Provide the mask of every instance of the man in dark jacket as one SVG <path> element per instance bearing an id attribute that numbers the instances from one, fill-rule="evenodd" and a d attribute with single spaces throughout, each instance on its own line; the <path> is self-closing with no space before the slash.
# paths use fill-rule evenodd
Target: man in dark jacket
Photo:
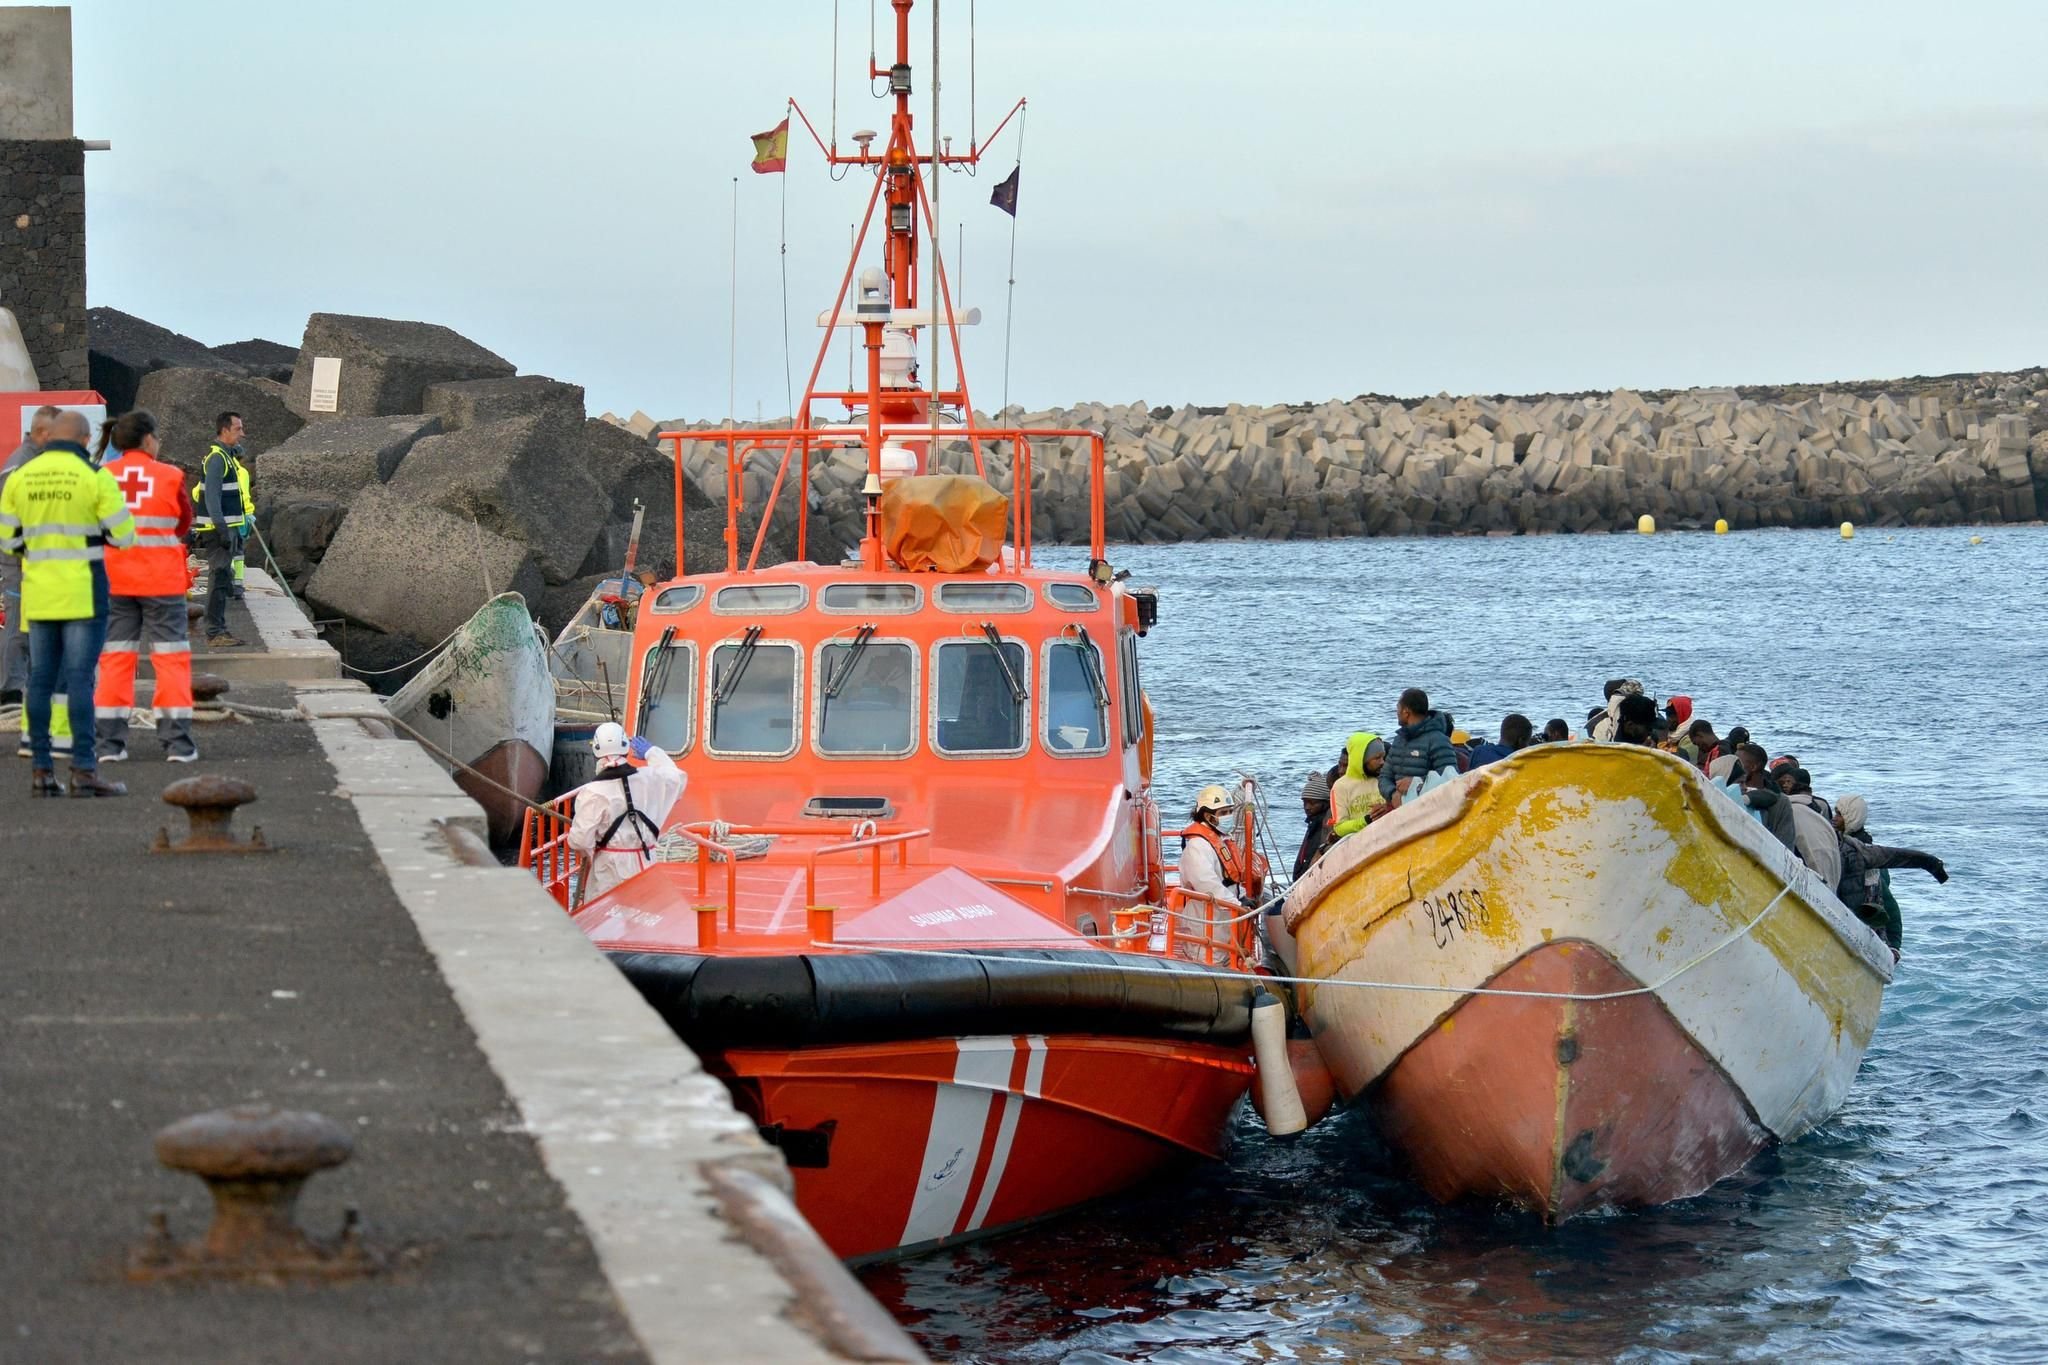
<path id="1" fill-rule="evenodd" d="M 1471 751 L 1470 767 L 1475 768 L 1502 759 L 1519 750 L 1528 747 L 1532 743 L 1533 725 L 1529 718 L 1519 713 L 1510 713 L 1501 723 L 1498 742 L 1475 745 Z"/>
<path id="2" fill-rule="evenodd" d="M 1412 686 L 1402 692 L 1396 705 L 1399 728 L 1389 742 L 1386 762 L 1379 779 L 1381 793 L 1391 800 L 1398 791 L 1405 795 L 1412 794 L 1429 774 L 1443 768 L 1456 769 L 1456 756 L 1449 739 L 1452 727 L 1449 715 L 1432 710 L 1426 691 Z"/>
<path id="3" fill-rule="evenodd" d="M 1871 841 L 1864 827 L 1868 804 L 1860 796 L 1843 796 L 1833 819 L 1839 833 L 1842 869 L 1835 895 L 1885 940 L 1897 961 L 1902 945 L 1902 921 L 1897 904 L 1887 893 L 1885 870 L 1897 866 L 1927 871 L 1941 885 L 1949 879 L 1942 859 L 1916 850 L 1879 845 Z"/>
<path id="4" fill-rule="evenodd" d="M 1730 794 L 1757 813 L 1767 829 L 1790 851 L 1798 852 L 1792 804 L 1769 779 L 1767 753 L 1760 745 L 1744 744 L 1738 752 L 1739 784 Z"/>
<path id="5" fill-rule="evenodd" d="M 1319 771 L 1310 774 L 1301 793 L 1306 830 L 1293 865 L 1293 878 L 1299 880 L 1319 856 L 1329 839 L 1330 784 L 1326 774 Z"/>

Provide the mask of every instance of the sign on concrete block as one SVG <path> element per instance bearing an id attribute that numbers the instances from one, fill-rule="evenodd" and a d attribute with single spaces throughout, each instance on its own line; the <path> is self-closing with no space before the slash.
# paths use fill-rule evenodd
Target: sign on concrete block
<path id="1" fill-rule="evenodd" d="M 338 393 L 341 362 L 339 357 L 320 356 L 314 358 L 310 389 L 309 408 L 311 412 L 332 413 L 338 411 Z"/>

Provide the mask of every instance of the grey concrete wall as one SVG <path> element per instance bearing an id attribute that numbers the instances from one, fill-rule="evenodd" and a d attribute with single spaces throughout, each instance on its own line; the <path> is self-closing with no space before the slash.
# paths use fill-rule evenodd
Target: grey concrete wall
<path id="1" fill-rule="evenodd" d="M 60 140 L 0 139 L 0 305 L 13 310 L 43 388 L 53 390 L 88 388 L 84 155 L 82 142 L 67 138 Z M 6 46 L 5 23 L 0 22 L 0 50 Z M 19 11 L 0 10 L 0 21 Z"/>
<path id="2" fill-rule="evenodd" d="M 72 68 L 70 8 L 57 6 L 0 6 L 0 139 L 41 140 L 69 140 L 73 135 Z"/>

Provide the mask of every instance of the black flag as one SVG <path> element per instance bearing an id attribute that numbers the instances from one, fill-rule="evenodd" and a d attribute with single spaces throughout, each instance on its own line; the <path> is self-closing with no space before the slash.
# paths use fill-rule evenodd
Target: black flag
<path id="1" fill-rule="evenodd" d="M 990 202 L 995 206 L 1014 217 L 1016 216 L 1021 165 L 1018 165 L 1004 180 L 994 187 Z"/>

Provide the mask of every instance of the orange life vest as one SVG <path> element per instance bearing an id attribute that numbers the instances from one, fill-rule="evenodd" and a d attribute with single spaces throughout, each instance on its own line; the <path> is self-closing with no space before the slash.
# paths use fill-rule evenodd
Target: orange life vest
<path id="1" fill-rule="evenodd" d="M 1198 838 L 1207 841 L 1217 854 L 1226 885 L 1239 891 L 1253 902 L 1262 896 L 1269 868 L 1265 859 L 1255 851 L 1249 873 L 1242 867 L 1238 847 L 1221 836 L 1220 832 L 1199 820 L 1178 831 L 1185 847 L 1187 840 Z"/>
<path id="2" fill-rule="evenodd" d="M 110 593 L 131 598 L 184 595 L 188 585 L 183 531 L 190 526 L 191 514 L 185 496 L 182 473 L 178 468 L 155 459 L 138 449 L 125 452 L 103 466 L 120 489 L 137 531 L 132 546 L 107 548 L 105 559 Z"/>

